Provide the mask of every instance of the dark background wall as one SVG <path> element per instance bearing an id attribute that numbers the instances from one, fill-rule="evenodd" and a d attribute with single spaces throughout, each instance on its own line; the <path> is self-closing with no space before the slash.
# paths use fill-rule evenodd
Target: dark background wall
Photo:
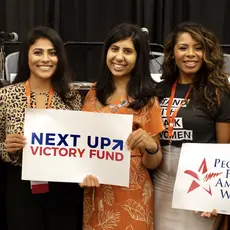
<path id="1" fill-rule="evenodd" d="M 201 23 L 216 34 L 221 44 L 230 44 L 230 0 L 0 0 L 0 31 L 15 32 L 19 34 L 19 41 L 23 40 L 30 29 L 38 25 L 46 25 L 51 27 L 58 31 L 65 43 L 71 41 L 86 42 L 103 42 L 109 30 L 114 26 L 122 22 L 128 22 L 140 25 L 149 29 L 149 36 L 151 42 L 163 44 L 166 37 L 177 24 L 184 21 L 193 21 Z M 79 51 L 79 55 L 82 55 L 81 61 L 85 58 L 88 60 L 95 58 L 91 55 L 84 57 L 85 52 Z M 89 80 L 85 75 L 81 73 L 80 80 L 84 79 Z M 72 48 L 72 53 L 75 53 Z M 75 66 L 75 73 L 77 67 Z"/>
<path id="2" fill-rule="evenodd" d="M 202 23 L 211 30 L 216 33 L 221 43 L 230 43 L 230 0 L 0 0 L 0 29 L 9 32 L 14 31 L 18 33 L 20 41 L 24 38 L 28 30 L 37 25 L 47 25 L 57 30 L 65 41 L 103 41 L 108 31 L 117 24 L 123 22 L 129 22 L 138 24 L 147 27 L 150 31 L 150 38 L 152 42 L 163 43 L 165 36 L 173 29 L 175 25 L 181 22 L 190 20 Z"/>

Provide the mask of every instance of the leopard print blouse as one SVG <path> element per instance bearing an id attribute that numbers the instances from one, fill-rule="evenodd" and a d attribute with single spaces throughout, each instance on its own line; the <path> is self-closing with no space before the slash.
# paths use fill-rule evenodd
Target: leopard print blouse
<path id="1" fill-rule="evenodd" d="M 21 166 L 22 158 L 22 150 L 18 151 L 15 153 L 10 153 L 6 152 L 5 145 L 5 139 L 8 134 L 18 133 L 19 134 L 23 134 L 24 120 L 25 114 L 25 110 L 27 107 L 27 102 L 24 83 L 17 83 L 12 85 L 6 86 L 0 89 L 0 144 L 1 142 L 0 151 L 0 156 L 4 162 L 8 162 L 12 164 L 17 166 Z M 70 93 L 69 97 L 74 98 L 71 102 L 72 108 L 64 103 L 58 95 L 54 93 L 50 107 L 52 109 L 57 109 L 70 110 L 72 109 L 77 110 L 81 110 L 82 103 L 81 102 L 81 97 L 78 91 L 73 89 Z M 36 104 L 35 93 L 31 91 L 31 108 L 36 108 Z M 47 92 L 46 107 L 48 103 L 48 94 Z"/>

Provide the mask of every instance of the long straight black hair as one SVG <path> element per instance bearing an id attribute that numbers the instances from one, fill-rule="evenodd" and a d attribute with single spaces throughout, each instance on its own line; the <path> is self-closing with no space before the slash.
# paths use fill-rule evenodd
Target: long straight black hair
<path id="1" fill-rule="evenodd" d="M 137 58 L 135 66 L 131 73 L 131 77 L 127 85 L 126 91 L 128 96 L 135 100 L 128 106 L 134 110 L 138 110 L 144 107 L 156 94 L 155 88 L 155 84 L 153 80 L 150 75 L 149 64 L 150 51 L 149 46 L 148 40 L 146 36 L 137 25 L 123 23 L 113 28 L 108 35 L 107 39 L 105 40 L 103 49 L 102 58 L 102 62 L 100 75 L 95 87 L 96 93 L 97 98 L 101 104 L 106 105 L 108 97 L 113 94 L 115 90 L 115 86 L 113 80 L 112 75 L 106 63 L 107 52 L 111 45 L 118 41 L 126 39 L 130 37 L 132 41 L 137 54 Z"/>

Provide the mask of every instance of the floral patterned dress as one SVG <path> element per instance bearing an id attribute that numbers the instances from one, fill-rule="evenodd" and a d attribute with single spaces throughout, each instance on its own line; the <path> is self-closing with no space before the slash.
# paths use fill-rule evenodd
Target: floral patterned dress
<path id="1" fill-rule="evenodd" d="M 88 230 L 154 230 L 153 219 L 153 186 L 148 172 L 142 163 L 142 155 L 138 148 L 131 152 L 130 175 L 129 188 L 110 185 L 105 185 L 101 184 L 99 188 L 86 188 L 84 195 L 84 206 L 83 229 Z M 159 133 L 164 129 L 161 118 L 161 111 L 157 100 L 153 103 L 151 103 L 139 111 L 135 111 L 127 107 L 128 101 L 125 96 L 109 105 L 97 110 L 96 103 L 95 90 L 91 89 L 87 95 L 84 102 L 83 111 L 125 114 L 133 114 L 133 126 L 141 127 L 153 136 Z"/>

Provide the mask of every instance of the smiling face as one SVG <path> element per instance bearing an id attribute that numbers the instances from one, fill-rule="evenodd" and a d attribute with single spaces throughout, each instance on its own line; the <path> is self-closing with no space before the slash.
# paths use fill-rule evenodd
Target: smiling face
<path id="1" fill-rule="evenodd" d="M 136 64 L 137 54 L 133 43 L 131 39 L 132 38 L 126 38 L 128 39 L 121 40 L 112 44 L 109 48 L 107 53 L 106 62 L 107 65 L 113 76 L 114 77 L 126 77 L 130 78 L 131 77 L 131 73 Z"/>
<path id="2" fill-rule="evenodd" d="M 194 78 L 195 74 L 199 71 L 202 66 L 203 62 L 204 53 L 202 45 L 193 39 L 189 33 L 181 33 L 178 37 L 176 43 L 174 47 L 174 54 L 175 62 L 179 70 L 179 75 L 185 77 Z"/>
<path id="3" fill-rule="evenodd" d="M 58 59 L 56 53 L 56 51 L 52 43 L 48 39 L 44 38 L 40 38 L 32 45 L 30 46 L 28 54 L 28 60 L 30 71 L 30 78 L 37 78 L 48 79 L 52 77 L 55 72 L 57 67 Z"/>

